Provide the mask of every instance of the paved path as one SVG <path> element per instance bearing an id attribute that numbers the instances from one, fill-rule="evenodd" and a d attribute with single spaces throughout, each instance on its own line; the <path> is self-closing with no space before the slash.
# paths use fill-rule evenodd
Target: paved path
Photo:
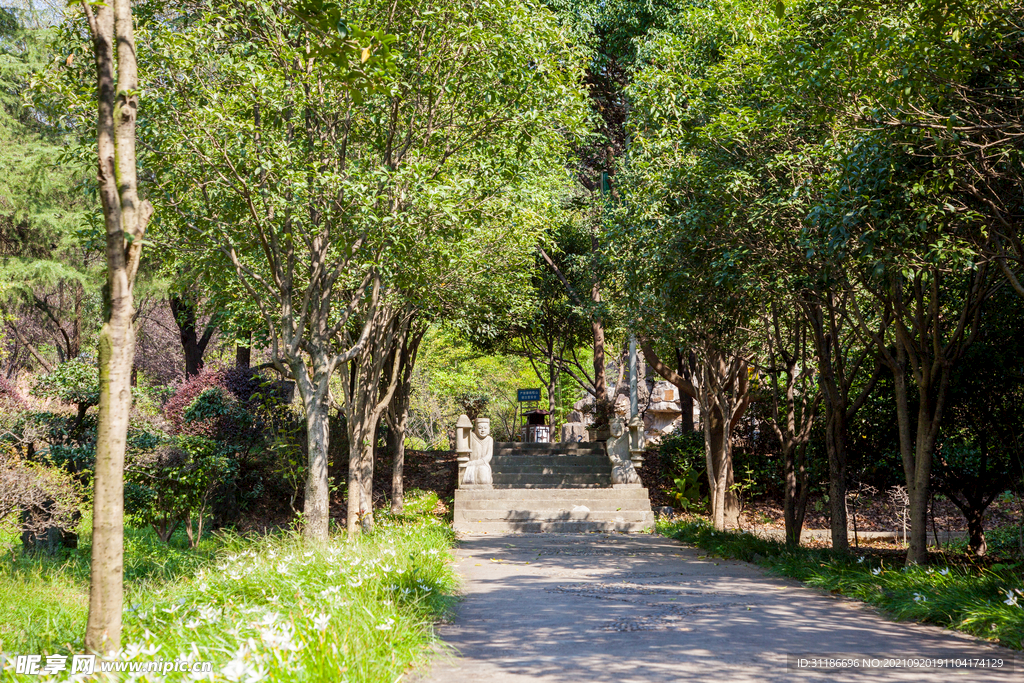
<path id="1" fill-rule="evenodd" d="M 420 679 L 425 683 L 625 682 L 754 681 L 1024 681 L 1024 657 L 1017 657 L 1015 672 L 875 669 L 867 672 L 799 671 L 788 668 L 787 654 L 889 657 L 1014 657 L 1011 651 L 935 627 L 886 621 L 863 604 L 823 594 L 787 579 L 772 577 L 751 564 L 710 559 L 701 552 L 656 535 L 539 535 L 465 536 L 457 552 L 466 595 L 453 622 L 438 629 L 455 654 L 440 656 Z"/>

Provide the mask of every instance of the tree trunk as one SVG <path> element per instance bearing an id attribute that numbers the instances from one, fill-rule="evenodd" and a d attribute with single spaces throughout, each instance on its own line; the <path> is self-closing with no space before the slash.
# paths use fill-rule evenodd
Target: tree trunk
<path id="1" fill-rule="evenodd" d="M 108 4 L 83 4 L 92 39 L 97 73 L 98 109 L 97 125 L 98 187 L 103 209 L 106 238 L 107 283 L 104 290 L 105 320 L 99 336 L 99 409 L 94 476 L 93 530 L 91 556 L 89 613 L 85 637 L 86 650 L 101 654 L 115 653 L 120 647 L 123 597 L 123 471 L 131 398 L 131 374 L 135 349 L 133 287 L 152 206 L 138 197 L 135 138 L 138 98 L 136 51 L 129 0 L 114 0 Z M 118 46 L 115 83 L 114 43 Z"/>
<path id="2" fill-rule="evenodd" d="M 248 332 L 246 335 L 247 342 L 244 344 L 237 344 L 236 347 L 235 368 L 239 369 L 249 369 L 251 365 L 251 346 L 252 332 Z"/>
<path id="3" fill-rule="evenodd" d="M 734 483 L 733 462 L 729 431 L 720 409 L 716 406 L 706 412 L 705 429 L 706 461 L 713 523 L 716 529 L 722 530 L 739 527 L 740 501 L 733 488 Z"/>
<path id="4" fill-rule="evenodd" d="M 784 516 L 787 545 L 794 547 L 799 546 L 806 509 L 808 493 L 808 477 L 806 467 L 806 443 L 799 446 L 788 444 L 784 446 L 784 463 L 785 483 Z"/>
<path id="5" fill-rule="evenodd" d="M 596 398 L 600 400 L 607 398 L 607 385 L 605 367 L 606 362 L 605 353 L 605 335 L 602 318 L 595 312 L 591 324 L 593 336 L 593 362 Z M 601 298 L 599 285 L 595 280 L 591 292 L 591 301 L 595 304 L 600 304 Z"/>
<path id="6" fill-rule="evenodd" d="M 135 344 L 132 322 L 131 296 L 112 302 L 110 320 L 101 328 L 99 343 L 99 382 L 100 392 L 96 455 L 94 469 L 94 508 L 92 534 L 90 608 L 86 636 L 87 648 L 102 654 L 119 648 L 123 592 L 123 471 L 131 398 L 130 380 Z"/>
<path id="7" fill-rule="evenodd" d="M 987 544 L 984 532 L 984 511 L 974 506 L 965 513 L 968 526 L 969 542 L 969 546 L 972 553 L 976 556 L 981 557 L 986 555 L 987 551 Z"/>
<path id="8" fill-rule="evenodd" d="M 380 414 L 375 411 L 370 416 L 370 421 L 368 427 L 369 438 L 363 444 L 360 460 L 361 468 L 360 479 L 361 487 L 360 491 L 362 515 L 360 520 L 363 532 L 372 530 L 374 523 L 373 486 L 377 437 L 380 419 Z"/>
<path id="9" fill-rule="evenodd" d="M 694 400 L 684 387 L 677 383 L 673 383 L 678 393 L 681 413 L 680 432 L 689 433 L 697 430 L 693 415 Z M 677 376 L 684 378 L 690 383 L 692 372 L 692 368 L 695 363 L 694 355 L 689 352 L 689 358 L 684 358 L 683 349 L 676 348 Z"/>
<path id="10" fill-rule="evenodd" d="M 830 524 L 833 550 L 845 553 L 849 548 L 847 501 L 846 423 L 845 416 L 845 406 L 841 403 L 837 405 L 826 402 L 826 447 L 829 463 Z"/>
<path id="11" fill-rule="evenodd" d="M 309 541 L 326 542 L 329 536 L 329 493 L 328 470 L 329 428 L 329 407 L 327 385 L 329 378 L 321 371 L 315 371 L 311 382 L 304 363 L 298 361 L 293 364 L 293 375 L 304 406 L 307 435 L 307 474 L 304 497 L 303 520 L 304 537 Z M 313 362 L 317 368 L 322 368 L 324 359 L 313 358 Z"/>
<path id="12" fill-rule="evenodd" d="M 395 514 L 401 514 L 404 510 L 404 478 L 405 434 L 408 421 L 408 399 L 397 394 L 390 409 L 392 416 L 388 433 L 388 450 L 391 455 L 392 463 L 391 512 Z"/>
<path id="13" fill-rule="evenodd" d="M 372 496 L 373 457 L 377 424 L 390 403 L 399 384 L 399 369 L 403 354 L 395 348 L 407 331 L 410 317 L 404 309 L 395 310 L 383 307 L 376 311 L 368 334 L 360 351 L 351 362 L 348 380 L 345 386 L 345 410 L 349 433 L 349 478 L 347 531 L 352 536 L 373 527 Z"/>
<path id="14" fill-rule="evenodd" d="M 391 511 L 397 515 L 404 511 L 404 473 L 405 435 L 408 422 L 412 378 L 419 347 L 428 326 L 421 322 L 417 324 L 410 323 L 402 347 L 399 369 L 399 381 L 390 404 L 387 409 L 389 450 L 392 456 L 392 496 Z"/>
<path id="15" fill-rule="evenodd" d="M 197 376 L 204 367 L 203 357 L 214 330 L 213 324 L 207 326 L 201 339 L 197 333 L 196 304 L 185 296 L 169 296 L 169 303 L 173 317 L 179 330 L 179 336 L 185 359 L 185 372 L 186 378 Z"/>

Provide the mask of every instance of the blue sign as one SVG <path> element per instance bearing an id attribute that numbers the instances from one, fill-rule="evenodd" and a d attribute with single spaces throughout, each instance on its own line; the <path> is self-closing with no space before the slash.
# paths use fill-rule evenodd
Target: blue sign
<path id="1" fill-rule="evenodd" d="M 541 397 L 541 389 L 518 389 L 518 402 L 533 402 L 540 401 Z"/>

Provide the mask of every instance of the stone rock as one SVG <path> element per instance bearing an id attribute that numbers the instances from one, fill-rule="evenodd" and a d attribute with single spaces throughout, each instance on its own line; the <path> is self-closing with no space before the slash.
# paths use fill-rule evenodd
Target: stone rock
<path id="1" fill-rule="evenodd" d="M 586 427 L 580 422 L 566 422 L 561 427 L 561 436 L 560 441 L 563 443 L 570 443 L 583 442 L 588 440 L 588 433 Z"/>
<path id="2" fill-rule="evenodd" d="M 656 517 L 660 518 L 669 519 L 673 519 L 677 514 L 676 509 L 670 506 L 661 506 L 654 509 L 654 513 Z"/>
<path id="3" fill-rule="evenodd" d="M 583 413 L 578 410 L 574 410 L 569 413 L 565 422 L 572 423 L 576 422 L 580 423 L 584 423 L 585 419 Z"/>

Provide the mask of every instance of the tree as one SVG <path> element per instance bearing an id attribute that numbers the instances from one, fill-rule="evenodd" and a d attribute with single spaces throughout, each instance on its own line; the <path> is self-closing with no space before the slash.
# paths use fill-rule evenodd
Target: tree
<path id="1" fill-rule="evenodd" d="M 123 471 L 131 396 L 131 372 L 135 347 L 133 292 L 146 228 L 153 211 L 152 205 L 138 196 L 135 137 L 139 100 L 139 89 L 133 21 L 129 0 L 113 0 L 108 4 L 94 6 L 82 2 L 92 38 L 95 61 L 98 107 L 97 127 L 98 183 L 106 231 L 107 284 L 104 291 L 105 319 L 99 337 L 99 411 L 94 478 L 94 494 L 89 615 L 85 641 L 87 649 L 104 654 L 116 652 L 120 646 L 123 589 Z"/>
<path id="2" fill-rule="evenodd" d="M 807 447 L 821 399 L 821 391 L 814 381 L 815 366 L 813 353 L 814 345 L 811 340 L 806 319 L 798 315 L 791 321 L 784 320 L 779 311 L 779 304 L 773 301 L 762 317 L 765 345 L 765 372 L 771 383 L 765 388 L 770 394 L 769 410 L 770 424 L 782 448 L 784 476 L 784 519 L 787 545 L 799 546 L 810 486 L 807 462 Z"/>

